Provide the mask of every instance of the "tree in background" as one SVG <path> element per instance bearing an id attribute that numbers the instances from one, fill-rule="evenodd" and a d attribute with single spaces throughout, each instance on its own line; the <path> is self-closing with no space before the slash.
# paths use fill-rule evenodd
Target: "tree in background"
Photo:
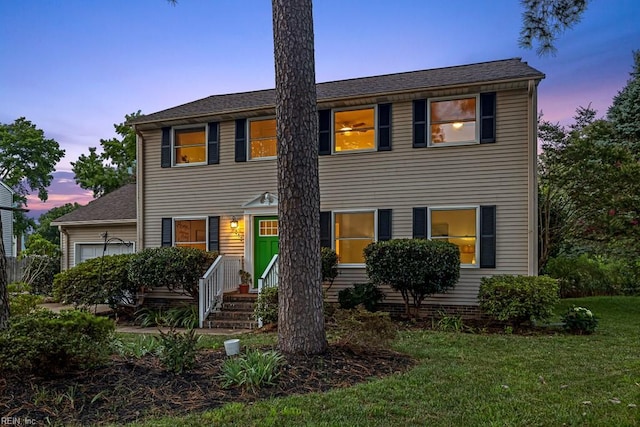
<path id="1" fill-rule="evenodd" d="M 631 79 L 613 100 L 607 119 L 595 119 L 596 112 L 590 108 L 579 108 L 573 125 L 568 129 L 544 121 L 540 126 L 544 152 L 541 156 L 541 198 L 547 201 L 540 204 L 541 220 L 540 226 L 542 250 L 540 268 L 546 261 L 545 255 L 561 252 L 570 252 L 572 247 L 586 252 L 633 261 L 640 259 L 640 150 L 640 72 L 640 55 L 635 51 L 634 56 L 635 64 Z"/>
<path id="2" fill-rule="evenodd" d="M 135 181 L 136 148 L 136 135 L 132 127 L 126 124 L 130 120 L 142 115 L 140 110 L 131 114 L 125 115 L 125 122 L 118 124 L 114 124 L 115 131 L 122 138 L 101 139 L 100 144 L 102 148 L 102 153 L 98 155 L 96 147 L 90 147 L 88 155 L 81 155 L 76 162 L 71 163 L 76 182 L 81 188 L 92 190 L 94 197 L 99 197 L 119 188 L 128 183 Z"/>
<path id="3" fill-rule="evenodd" d="M 52 173 L 65 152 L 54 139 L 45 138 L 44 132 L 22 116 L 10 124 L 0 124 L 0 180 L 10 187 L 15 191 L 14 202 L 18 207 L 27 205 L 27 195 L 37 190 L 39 200 L 46 201 L 48 197 L 47 189 L 53 178 Z M 15 235 L 21 235 L 34 225 L 33 221 L 28 219 L 22 211 L 16 211 L 14 216 L 16 220 L 14 230 Z"/>
<path id="4" fill-rule="evenodd" d="M 59 207 L 55 207 L 44 213 L 39 217 L 37 226 L 34 230 L 34 234 L 36 234 L 47 240 L 53 244 L 58 246 L 60 243 L 60 237 L 58 228 L 51 226 L 51 222 L 81 207 L 81 205 L 76 202 L 72 203 L 68 203 Z M 27 249 L 29 246 L 27 242 Z"/>

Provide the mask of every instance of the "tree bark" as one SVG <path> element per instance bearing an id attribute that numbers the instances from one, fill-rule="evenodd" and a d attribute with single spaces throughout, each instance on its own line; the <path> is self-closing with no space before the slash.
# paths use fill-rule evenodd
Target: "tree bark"
<path id="1" fill-rule="evenodd" d="M 9 307 L 7 284 L 8 286 L 7 271 L 4 243 L 2 236 L 3 236 L 2 223 L 0 218 L 0 331 L 5 330 L 9 328 L 9 318 L 10 314 Z"/>
<path id="2" fill-rule="evenodd" d="M 276 112 L 278 151 L 278 187 L 280 228 L 279 233 L 279 301 L 278 342 L 280 350 L 286 353 L 319 354 L 327 348 L 325 332 L 321 280 L 320 241 L 320 197 L 318 171 L 318 133 L 315 76 L 312 0 L 272 0 L 276 89 Z"/>

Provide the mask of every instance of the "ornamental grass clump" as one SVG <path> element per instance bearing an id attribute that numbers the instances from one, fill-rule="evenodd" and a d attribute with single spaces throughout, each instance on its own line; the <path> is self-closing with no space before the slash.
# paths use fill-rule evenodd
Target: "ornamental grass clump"
<path id="1" fill-rule="evenodd" d="M 225 360 L 221 369 L 221 377 L 223 387 L 237 386 L 255 390 L 261 387 L 274 385 L 280 374 L 281 367 L 285 364 L 286 360 L 283 355 L 273 350 L 263 352 L 259 350 L 249 350 L 244 354 Z"/>
<path id="2" fill-rule="evenodd" d="M 564 329 L 569 332 L 577 335 L 592 334 L 597 329 L 598 323 L 598 319 L 592 312 L 592 311 L 584 307 L 571 306 L 561 317 Z"/>

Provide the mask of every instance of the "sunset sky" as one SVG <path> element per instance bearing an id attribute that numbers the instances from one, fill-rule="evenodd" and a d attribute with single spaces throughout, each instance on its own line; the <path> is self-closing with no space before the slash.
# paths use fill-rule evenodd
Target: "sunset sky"
<path id="1" fill-rule="evenodd" d="M 88 202 L 92 197 L 73 184 L 70 164 L 102 139 L 115 136 L 113 125 L 122 121 L 125 114 L 140 110 L 150 113 L 212 95 L 274 87 L 271 3 L 265 0 L 180 0 L 175 8 L 164 0 L 67 0 L 58 2 L 39 0 L 0 0 L 0 123 L 9 123 L 24 115 L 66 150 L 46 205 L 30 199 L 29 208 L 38 213 L 70 201 Z M 590 104 L 604 116 L 613 96 L 625 85 L 632 67 L 632 51 L 640 48 L 640 0 L 592 0 L 581 22 L 558 39 L 556 56 L 538 57 L 534 51 L 518 48 L 522 8 L 517 0 L 474 1 L 468 0 L 435 1 L 431 0 L 315 0 L 314 7 L 316 78 L 319 82 L 520 57 L 547 75 L 539 87 L 539 106 L 548 121 L 568 123 L 576 108 Z"/>

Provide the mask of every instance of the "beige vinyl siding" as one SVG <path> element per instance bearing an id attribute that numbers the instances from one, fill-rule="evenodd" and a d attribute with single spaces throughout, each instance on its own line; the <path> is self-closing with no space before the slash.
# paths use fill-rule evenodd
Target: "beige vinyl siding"
<path id="1" fill-rule="evenodd" d="M 419 207 L 496 205 L 497 225 L 497 269 L 466 268 L 461 270 L 460 282 L 451 293 L 436 296 L 427 302 L 447 304 L 475 304 L 480 278 L 485 275 L 502 274 L 528 274 L 528 134 L 527 123 L 528 101 L 526 89 L 497 92 L 497 131 L 495 144 L 468 145 L 444 147 L 412 148 L 412 102 L 399 102 L 392 105 L 392 151 L 351 153 L 320 157 L 321 211 L 360 209 L 393 209 L 393 238 L 412 238 L 412 208 Z M 252 161 L 237 164 L 234 160 L 235 121 L 227 121 L 220 125 L 220 164 L 164 169 L 160 167 L 160 131 L 144 131 L 144 242 L 147 247 L 160 246 L 161 217 L 221 215 L 220 230 L 221 252 L 242 256 L 244 244 L 229 232 L 230 215 L 243 216 L 242 205 L 265 191 L 276 194 L 276 160 Z M 333 298 L 341 288 L 367 280 L 364 268 L 342 268 L 332 290 Z M 399 303 L 403 300 L 398 293 L 388 292 L 386 303 Z"/>
<path id="2" fill-rule="evenodd" d="M 89 243 L 97 244 L 105 242 L 101 236 L 104 232 L 108 232 L 109 238 L 119 238 L 127 242 L 132 241 L 135 245 L 136 237 L 136 223 L 116 225 L 112 224 L 84 226 L 63 226 L 63 230 L 68 234 L 61 233 L 62 264 L 62 270 L 75 266 L 75 252 L 76 244 Z M 141 249 L 136 246 L 136 250 Z"/>

